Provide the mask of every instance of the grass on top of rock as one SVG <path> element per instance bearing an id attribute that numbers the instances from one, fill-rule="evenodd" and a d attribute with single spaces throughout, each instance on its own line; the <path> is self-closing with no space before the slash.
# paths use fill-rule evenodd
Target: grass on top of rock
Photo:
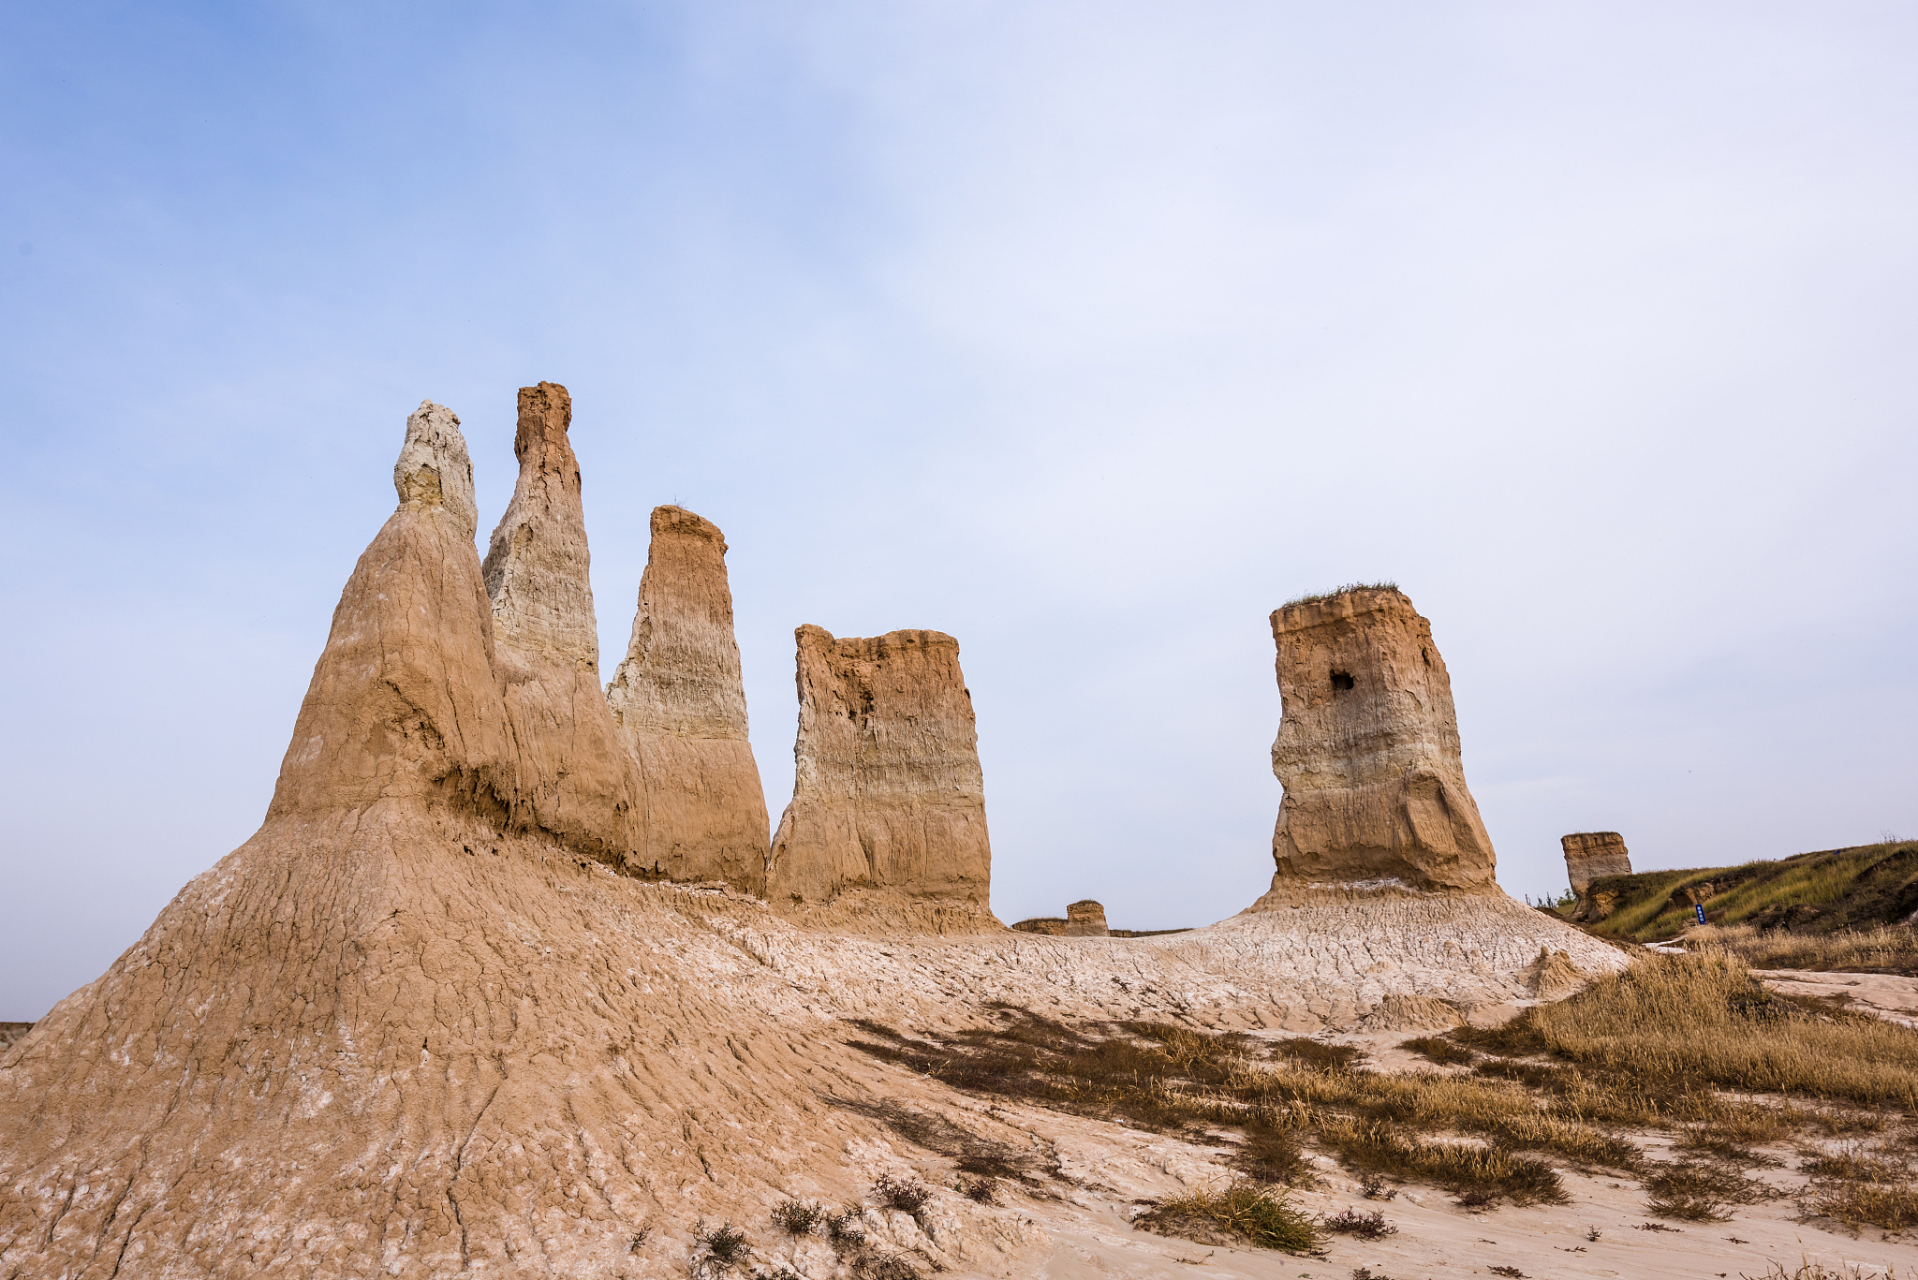
<path id="1" fill-rule="evenodd" d="M 1249 1182 L 1302 1186 L 1312 1179 L 1302 1142 L 1332 1153 L 1354 1176 L 1435 1184 L 1469 1204 L 1562 1202 L 1566 1192 L 1557 1173 L 1534 1153 L 1546 1153 L 1584 1168 L 1642 1172 L 1648 1165 L 1629 1133 L 1652 1128 L 1674 1137 L 1679 1163 L 1653 1167 L 1655 1210 L 1677 1214 L 1741 1201 L 1751 1180 L 1672 1171 L 1776 1164 L 1750 1148 L 1791 1139 L 1882 1131 L 1885 1108 L 1918 1111 L 1918 1032 L 1857 1015 L 1814 1008 L 1771 996 L 1741 968 L 1723 956 L 1647 957 L 1558 1004 L 1539 1006 L 1496 1029 L 1458 1028 L 1442 1041 L 1472 1052 L 1469 1069 L 1386 1074 L 1370 1069 L 1353 1049 L 1300 1038 L 1270 1040 L 1239 1033 L 1212 1034 L 1163 1023 L 1066 1023 L 1007 1005 L 995 1008 L 994 1025 L 933 1037 L 864 1023 L 853 1047 L 965 1090 L 1231 1147 L 1225 1161 Z"/>
<path id="2" fill-rule="evenodd" d="M 1327 601 L 1352 592 L 1364 590 L 1387 590 L 1397 592 L 1401 590 L 1395 581 L 1386 580 L 1374 582 L 1355 582 L 1342 585 L 1330 591 L 1304 594 L 1288 599 L 1281 607 L 1287 608 L 1298 605 Z"/>

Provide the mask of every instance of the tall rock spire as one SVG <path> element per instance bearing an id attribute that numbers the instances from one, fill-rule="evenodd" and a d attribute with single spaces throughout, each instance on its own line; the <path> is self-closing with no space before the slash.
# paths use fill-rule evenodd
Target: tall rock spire
<path id="1" fill-rule="evenodd" d="M 848 889 L 885 888 L 916 898 L 956 899 L 985 910 L 989 895 L 991 861 L 973 710 L 958 660 L 959 645 L 951 636 L 932 631 L 895 631 L 879 637 L 839 639 L 810 624 L 796 630 L 800 709 L 794 795 L 775 834 L 768 876 L 772 902 L 827 902 Z"/>
<path id="2" fill-rule="evenodd" d="M 1272 751 L 1273 770 L 1286 789 L 1272 844 L 1277 871 L 1268 899 L 1279 900 L 1304 889 L 1395 885 L 1414 890 L 1495 891 L 1493 848 L 1463 775 L 1460 744 L 1449 678 L 1426 621 L 1397 588 L 1357 588 L 1284 606 L 1271 615 L 1284 717 Z"/>
<path id="3" fill-rule="evenodd" d="M 492 618 L 473 543 L 475 508 L 471 465 L 455 414 L 427 400 L 410 417 L 394 480 L 400 504 L 361 557 L 335 611 L 330 634 L 303 702 L 269 810 L 269 816 L 364 808 L 382 799 L 459 793 L 497 807 L 511 808 L 518 783 L 514 736 L 493 665 Z"/>
<path id="4" fill-rule="evenodd" d="M 519 390 L 515 453 L 521 468 L 512 498 L 491 539 L 483 568 L 494 622 L 495 650 L 517 736 L 521 763 L 521 791 L 531 822 L 569 846 L 607 863 L 631 868 L 643 842 L 644 811 L 637 764 L 621 743 L 598 682 L 598 647 L 578 465 L 568 437 L 571 397 L 562 385 L 543 382 Z"/>
<path id="5" fill-rule="evenodd" d="M 740 890 L 764 896 L 769 823 L 762 785 L 748 738 L 747 712 L 725 560 L 727 547 L 719 528 L 701 517 L 676 506 L 660 506 L 652 512 L 650 549 L 627 653 L 605 693 L 622 736 L 641 765 L 647 820 L 641 863 L 674 880 L 723 880 Z"/>

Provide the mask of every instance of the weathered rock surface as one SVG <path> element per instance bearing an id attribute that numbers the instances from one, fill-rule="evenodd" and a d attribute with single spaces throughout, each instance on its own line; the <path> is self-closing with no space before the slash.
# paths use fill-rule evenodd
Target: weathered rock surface
<path id="1" fill-rule="evenodd" d="M 1560 838 L 1571 889 L 1581 897 L 1585 896 L 1593 880 L 1602 876 L 1631 873 L 1629 854 L 1621 835 L 1615 832 L 1571 833 Z"/>
<path id="2" fill-rule="evenodd" d="M 1360 588 L 1280 608 L 1272 616 L 1283 717 L 1271 760 L 1285 791 L 1273 841 L 1276 875 L 1263 905 L 1272 905 L 1313 889 L 1495 892 L 1493 847 L 1466 784 L 1449 678 L 1426 621 L 1396 588 Z"/>
<path id="3" fill-rule="evenodd" d="M 851 890 L 886 889 L 910 899 L 948 899 L 987 911 L 990 882 L 990 852 L 973 711 L 958 660 L 958 641 L 937 631 L 897 631 L 875 638 L 838 638 L 810 624 L 797 629 L 797 678 L 800 706 L 794 795 L 775 834 L 768 873 L 769 898 L 781 909 L 833 903 Z"/>
<path id="4" fill-rule="evenodd" d="M 716 525 L 677 506 L 660 506 L 651 515 L 651 544 L 627 654 L 605 692 L 621 735 L 638 761 L 644 793 L 645 843 L 637 859 L 653 872 L 678 881 L 722 880 L 743 892 L 765 895 L 769 824 L 762 784 L 748 738 L 748 719 L 725 560 L 726 542 Z"/>
<path id="5" fill-rule="evenodd" d="M 599 684 L 598 646 L 578 464 L 568 437 L 572 403 L 564 386 L 545 382 L 519 390 L 515 454 L 521 468 L 510 504 L 492 535 L 482 571 L 492 607 L 496 662 L 505 680 L 505 698 L 515 722 L 523 767 L 519 785 L 531 807 L 534 823 L 570 847 L 608 864 L 632 870 L 643 869 L 646 823 L 639 765 L 622 740 Z"/>

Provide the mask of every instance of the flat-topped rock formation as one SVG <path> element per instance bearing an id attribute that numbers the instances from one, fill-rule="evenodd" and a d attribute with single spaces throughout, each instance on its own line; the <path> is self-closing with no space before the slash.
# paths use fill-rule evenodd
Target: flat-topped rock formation
<path id="1" fill-rule="evenodd" d="M 1629 853 L 1620 834 L 1615 832 L 1571 833 L 1560 838 L 1570 885 L 1577 896 L 1584 897 L 1593 881 L 1601 876 L 1631 874 Z"/>
<path id="2" fill-rule="evenodd" d="M 677 881 L 724 881 L 739 891 L 765 895 L 769 821 L 760 777 L 748 738 L 748 719 L 725 560 L 727 546 L 719 529 L 706 519 L 676 506 L 660 506 L 652 512 L 650 549 L 627 653 L 605 693 L 621 735 L 639 763 L 644 796 L 645 843 L 638 859 L 652 872 Z"/>
<path id="3" fill-rule="evenodd" d="M 1091 899 L 1069 904 L 1066 918 L 1039 917 L 1020 921 L 1009 927 L 1017 931 L 1057 937 L 1098 937 L 1117 936 L 1108 928 L 1102 904 Z"/>
<path id="4" fill-rule="evenodd" d="M 959 664 L 959 645 L 953 637 L 934 631 L 895 631 L 879 637 L 839 639 L 810 624 L 796 630 L 799 713 L 794 794 L 774 837 L 768 876 L 768 896 L 779 909 L 827 904 L 852 890 L 883 890 L 891 901 L 943 899 L 988 911 L 990 851 L 972 705 Z"/>
<path id="5" fill-rule="evenodd" d="M 520 785 L 531 803 L 538 826 L 599 861 L 636 870 L 645 866 L 645 816 L 639 767 L 621 739 L 599 684 L 597 626 L 591 589 L 579 467 L 568 437 L 572 401 L 564 386 L 543 382 L 519 390 L 514 452 L 521 468 L 509 506 L 492 535 L 482 570 L 492 609 L 496 660 L 519 735 L 519 750 L 525 765 Z"/>
<path id="6" fill-rule="evenodd" d="M 1449 678 L 1426 621 L 1397 588 L 1368 586 L 1287 605 L 1271 615 L 1283 712 L 1271 763 L 1285 791 L 1272 845 L 1276 871 L 1267 906 L 1311 890 L 1361 892 L 1381 889 L 1495 892 L 1493 848 L 1465 781 Z"/>

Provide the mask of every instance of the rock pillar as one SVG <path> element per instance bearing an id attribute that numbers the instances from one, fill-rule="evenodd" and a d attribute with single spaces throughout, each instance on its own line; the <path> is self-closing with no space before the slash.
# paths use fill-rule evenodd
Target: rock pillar
<path id="1" fill-rule="evenodd" d="M 510 504 L 492 535 L 482 571 L 491 602 L 496 659 L 517 733 L 522 769 L 521 789 L 530 806 L 532 823 L 568 846 L 606 863 L 634 871 L 643 842 L 644 817 L 638 766 L 622 741 L 599 685 L 597 635 L 578 464 L 568 437 L 572 403 L 564 386 L 545 382 L 519 389 L 515 453 L 521 467 Z"/>
<path id="2" fill-rule="evenodd" d="M 639 763 L 645 799 L 646 827 L 641 858 L 652 872 L 680 881 L 724 880 L 739 890 L 765 895 L 769 825 L 762 785 L 748 738 L 748 719 L 725 560 L 726 542 L 715 524 L 676 506 L 660 506 L 651 514 L 651 544 L 627 654 L 605 693 L 622 736 Z"/>
<path id="3" fill-rule="evenodd" d="M 797 630 L 797 678 L 800 706 L 794 795 L 773 838 L 768 895 L 776 903 L 827 902 L 847 889 L 889 888 L 915 898 L 953 898 L 985 908 L 989 895 L 990 853 L 973 709 L 960 667 L 958 641 L 935 631 L 896 631 L 879 637 L 837 639 L 820 627 L 803 626 Z"/>
<path id="4" fill-rule="evenodd" d="M 1628 851 L 1620 834 L 1615 832 L 1570 833 L 1560 839 L 1567 870 L 1569 885 L 1581 899 L 1585 898 L 1592 881 L 1602 876 L 1632 873 Z"/>
<path id="5" fill-rule="evenodd" d="M 1268 906 L 1317 887 L 1495 892 L 1493 847 L 1466 784 L 1449 678 L 1426 621 L 1396 588 L 1356 588 L 1282 607 L 1271 615 L 1283 718 L 1272 752 L 1273 769 L 1285 790 L 1272 844 L 1276 870 Z"/>

